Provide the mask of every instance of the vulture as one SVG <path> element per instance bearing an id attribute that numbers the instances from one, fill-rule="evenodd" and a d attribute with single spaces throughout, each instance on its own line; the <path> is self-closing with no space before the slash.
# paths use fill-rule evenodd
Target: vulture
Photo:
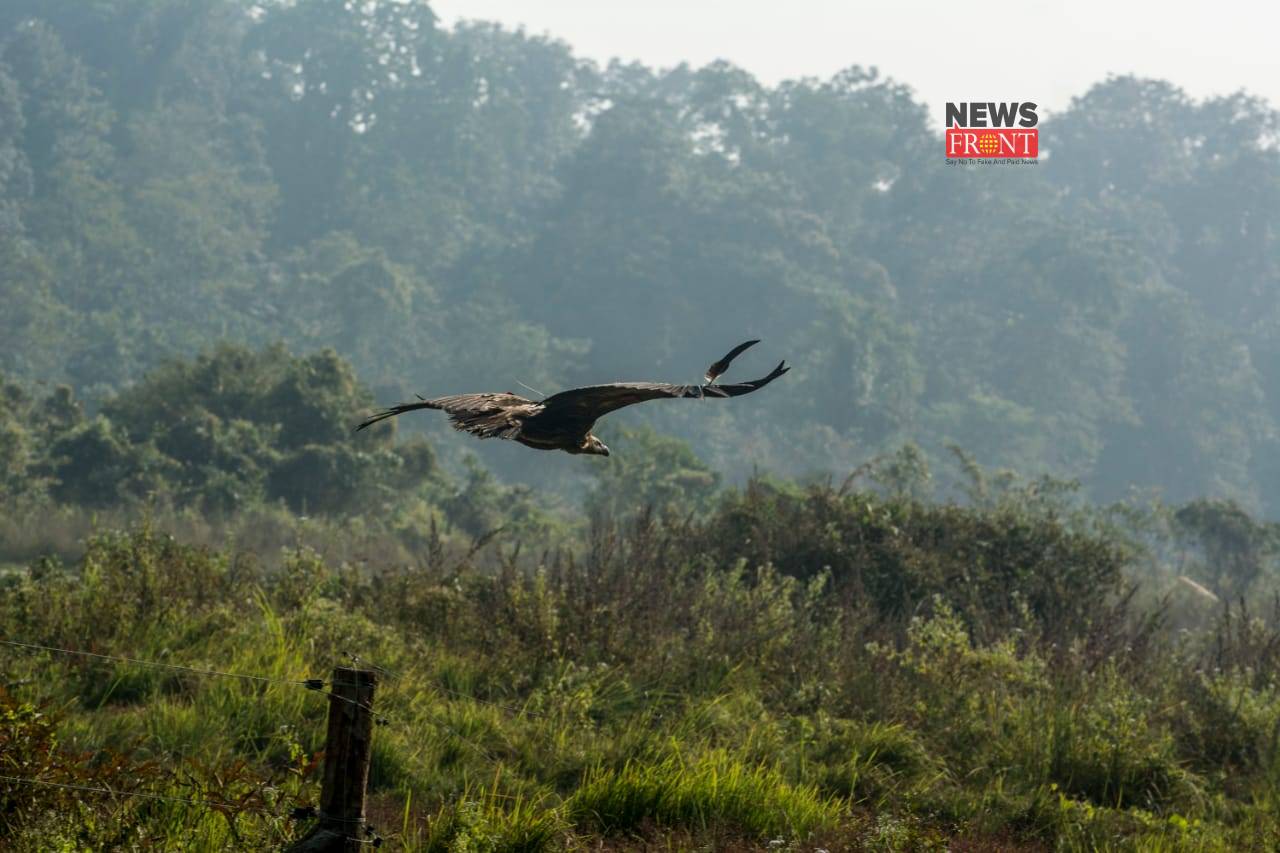
<path id="1" fill-rule="evenodd" d="M 442 410 L 448 415 L 453 427 L 481 438 L 499 438 L 513 440 L 531 448 L 543 450 L 562 450 L 572 454 L 609 455 L 609 448 L 591 432 L 598 419 L 623 407 L 655 399 L 672 398 L 680 399 L 741 396 L 758 390 L 790 370 L 783 361 L 764 378 L 733 384 L 714 384 L 714 380 L 724 373 L 733 359 L 759 341 L 749 341 L 736 347 L 707 370 L 707 385 L 686 385 L 646 382 L 624 382 L 587 386 L 560 392 L 539 401 L 527 399 L 510 392 L 464 394 L 428 399 L 418 396 L 419 402 L 395 405 L 368 417 L 356 427 L 357 432 L 386 419 L 417 409 Z"/>

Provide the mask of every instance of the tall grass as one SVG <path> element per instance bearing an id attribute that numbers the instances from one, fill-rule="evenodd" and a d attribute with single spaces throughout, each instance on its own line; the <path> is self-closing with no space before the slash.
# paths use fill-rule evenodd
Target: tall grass
<path id="1" fill-rule="evenodd" d="M 776 770 L 766 766 L 748 766 L 722 750 L 714 750 L 688 762 L 674 755 L 653 763 L 627 762 L 619 771 L 599 767 L 588 774 L 565 805 L 571 819 L 597 827 L 606 833 L 634 832 L 648 822 L 669 826 L 703 829 L 728 826 L 754 837 L 808 838 L 814 831 L 834 826 L 843 808 L 835 798 L 822 795 L 816 786 L 792 785 Z"/>
<path id="2" fill-rule="evenodd" d="M 902 613 L 899 599 L 858 594 L 898 560 L 921 595 L 954 565 L 936 552 L 967 536 L 999 536 L 999 523 L 939 514 L 914 533 L 903 508 L 821 495 L 815 514 L 851 513 L 808 575 L 713 551 L 706 532 L 731 522 L 637 519 L 628 526 L 598 526 L 588 547 L 517 560 L 509 552 L 437 553 L 432 559 L 357 565 L 294 546 L 265 558 L 171 539 L 151 524 L 93 535 L 74 564 L 39 561 L 2 581 L 0 636 L 43 644 L 272 679 L 262 682 L 8 648 L 0 648 L 0 774 L 224 804 L 220 807 L 0 783 L 0 845 L 8 849 L 266 849 L 300 836 L 308 824 L 285 817 L 294 806 L 316 802 L 326 697 L 290 682 L 323 676 L 356 657 L 382 666 L 370 790 L 370 820 L 393 850 L 686 849 L 690 847 L 872 849 L 1273 849 L 1280 843 L 1279 630 L 1270 612 L 1230 613 L 1194 632 L 1164 634 L 1114 592 L 1093 609 L 995 601 L 994 587 L 951 598 L 940 587 Z M 1065 539 L 1023 518 L 1006 551 L 1019 561 L 1040 552 L 1050 570 Z M 760 507 L 733 505 L 733 529 L 777 539 Z M 990 566 L 970 582 L 1005 585 L 1017 572 Z M 1083 557 L 1105 561 L 1110 551 L 1084 542 Z M 1029 579 L 1020 590 L 1042 596 L 1052 585 Z M 858 573 L 857 560 L 878 560 L 880 574 Z"/>

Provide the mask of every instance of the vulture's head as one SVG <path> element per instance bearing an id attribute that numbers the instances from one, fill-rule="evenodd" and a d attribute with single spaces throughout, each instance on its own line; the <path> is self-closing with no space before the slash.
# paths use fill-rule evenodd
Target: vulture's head
<path id="1" fill-rule="evenodd" d="M 606 457 L 610 455 L 609 448 L 598 438 L 592 434 L 588 434 L 585 438 L 578 452 L 583 454 L 600 455 Z"/>

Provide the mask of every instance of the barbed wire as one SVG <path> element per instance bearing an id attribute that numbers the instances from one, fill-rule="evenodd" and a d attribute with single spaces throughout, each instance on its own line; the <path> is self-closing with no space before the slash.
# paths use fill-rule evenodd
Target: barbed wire
<path id="1" fill-rule="evenodd" d="M 0 644 L 29 651 L 41 651 L 88 658 L 105 662 L 112 662 L 163 669 L 207 677 L 220 677 L 250 681 L 262 684 L 280 684 L 297 687 L 351 704 L 358 708 L 373 711 L 370 706 L 325 689 L 327 683 L 331 688 L 368 686 L 352 682 L 334 682 L 330 679 L 319 678 L 301 679 L 291 679 L 247 673 L 232 672 L 128 657 L 5 639 L 0 639 Z M 381 719 L 385 719 L 384 715 L 377 715 Z"/>
<path id="2" fill-rule="evenodd" d="M 427 688 L 439 693 L 456 699 L 469 701 L 504 711 L 516 716 L 525 715 L 549 720 L 554 719 L 554 715 L 532 710 L 526 707 L 518 707 L 487 699 L 446 687 L 442 685 L 431 683 Z"/>
<path id="3" fill-rule="evenodd" d="M 375 722 L 381 725 L 392 725 L 410 731 L 408 723 L 374 712 L 372 706 L 324 689 L 326 684 L 332 688 L 369 686 L 356 682 L 336 682 L 330 679 L 294 679 L 192 666 L 0 638 L 0 644 L 30 652 L 44 652 L 85 658 L 106 663 L 118 663 L 162 669 L 205 677 L 218 677 L 264 684 L 279 684 L 303 688 L 355 706 L 374 715 Z M 286 816 L 267 810 L 210 800 L 195 799 L 49 781 L 34 778 L 0 775 L 1 780 L 127 797 L 137 797 L 183 803 L 189 805 L 248 811 L 278 817 Z M 490 700 L 437 684 L 428 684 L 428 689 L 449 697 L 495 708 L 516 716 L 525 715 L 551 720 L 555 715 Z M 501 759 L 477 741 L 432 715 L 426 722 L 465 744 L 491 763 L 499 763 Z M 400 678 L 398 674 L 359 655 L 347 652 L 346 657 L 396 681 Z M 351 819 L 334 818 L 317 814 L 312 816 L 331 821 L 357 822 Z M 373 843 L 363 839 L 350 838 L 361 843 Z"/>
<path id="4" fill-rule="evenodd" d="M 553 713 L 530 709 L 527 704 L 518 706 L 489 699 L 454 689 L 438 683 L 428 680 L 425 686 L 429 690 L 455 699 L 467 701 L 504 711 L 514 716 L 527 716 L 551 721 L 562 718 L 563 713 Z M 345 656 L 356 662 L 387 675 L 395 680 L 399 680 L 401 676 L 374 663 L 368 659 L 352 652 L 343 652 Z M 654 689 L 649 686 L 643 686 L 643 692 L 647 695 Z M 410 702 L 415 706 L 418 702 Z"/>
<path id="5" fill-rule="evenodd" d="M 370 685 L 356 682 L 340 682 L 320 678 L 294 679 L 192 666 L 7 639 L 0 639 L 0 644 L 29 652 L 43 652 L 90 659 L 102 663 L 118 663 L 176 671 L 204 677 L 219 677 L 264 684 L 279 684 L 303 688 L 352 705 L 370 713 L 377 724 L 386 725 L 391 721 L 384 715 L 375 714 L 371 704 L 360 702 L 324 689 L 326 684 L 332 687 L 366 687 Z M 339 823 L 360 824 L 373 838 L 367 839 L 347 835 L 346 840 L 357 843 L 381 846 L 382 840 L 364 818 L 344 818 L 323 814 L 311 807 L 296 807 L 288 814 L 247 804 L 118 789 L 110 787 L 58 782 L 32 777 L 0 774 L 0 780 L 21 784 L 49 787 L 86 793 L 95 793 L 124 798 L 139 798 L 243 813 L 247 812 L 277 818 L 318 819 L 327 824 Z M 457 737 L 466 740 L 459 732 L 452 732 Z M 394 677 L 389 671 L 375 668 Z"/>
<path id="6" fill-rule="evenodd" d="M 534 710 L 525 705 L 518 706 L 485 698 L 451 688 L 428 680 L 426 687 L 433 692 L 456 699 L 470 702 L 500 710 L 517 717 L 524 716 L 550 721 L 559 719 L 564 715 Z M 344 651 L 343 655 L 358 664 L 363 664 L 369 668 L 384 674 L 397 681 L 401 679 L 400 675 L 354 652 Z M 463 740 L 468 739 L 454 730 L 453 734 Z M 451 731 L 443 724 L 435 723 L 447 731 Z M 415 706 L 420 703 L 411 700 L 410 704 Z M 484 751 L 473 743 L 476 748 Z"/>
<path id="7" fill-rule="evenodd" d="M 365 664 L 368 668 L 385 675 L 394 680 L 400 680 L 400 675 L 370 660 L 352 652 L 344 652 L 345 656 L 349 658 L 354 662 L 358 664 Z"/>
<path id="8" fill-rule="evenodd" d="M 276 677 L 225 671 L 112 655 L 75 649 L 70 649 L 4 639 L 0 639 L 0 644 L 30 650 L 37 650 L 75 656 L 80 656 L 109 661 L 174 670 L 205 676 L 214 676 L 247 680 L 263 683 L 280 683 L 306 686 L 314 680 L 285 679 Z"/>
<path id="9" fill-rule="evenodd" d="M 456 728 L 433 717 L 424 720 L 426 725 L 434 727 L 455 738 L 473 750 L 488 762 L 496 764 L 502 762 L 500 758 L 474 739 L 464 734 Z M 362 664 L 373 670 L 384 674 L 394 681 L 398 681 L 402 676 L 356 653 L 344 651 L 342 655 L 358 664 Z M 418 734 L 408 721 L 382 717 L 384 723 L 411 735 Z M 418 706 L 417 702 L 409 700 L 410 706 Z"/>
<path id="10" fill-rule="evenodd" d="M 330 824 L 334 823 L 361 824 L 375 838 L 363 839 L 356 836 L 345 836 L 345 840 L 381 847 L 381 840 L 365 818 L 344 818 L 321 814 L 312 807 L 295 808 L 289 814 L 258 807 L 221 801 L 156 794 L 138 791 L 130 791 L 101 786 L 57 782 L 30 777 L 0 774 L 0 781 L 55 788 L 83 793 L 98 793 L 124 798 L 139 798 L 214 809 L 225 809 L 239 814 L 247 812 L 280 819 L 319 819 Z"/>
<path id="11" fill-rule="evenodd" d="M 38 651 L 89 658 L 94 660 L 157 668 L 206 677 L 219 677 L 265 684 L 279 684 L 302 688 L 349 704 L 374 714 L 375 724 L 386 725 L 396 722 L 398 727 L 407 723 L 396 721 L 384 713 L 374 713 L 372 706 L 325 689 L 326 683 L 330 688 L 345 687 L 360 688 L 368 685 L 355 682 L 338 682 L 322 678 L 290 679 L 251 673 L 235 672 L 88 651 L 6 639 L 0 639 L 0 644 L 28 651 Z M 528 716 L 549 720 L 557 719 L 556 715 L 491 700 L 453 689 L 437 683 L 429 683 L 428 689 L 443 695 L 497 709 L 516 716 Z M 436 720 L 429 721 L 467 744 L 491 761 L 499 760 L 485 748 L 455 729 Z M 401 678 L 398 674 L 355 653 L 344 652 L 345 656 L 395 680 Z"/>
<path id="12" fill-rule="evenodd" d="M 180 797 L 172 795 L 164 795 L 138 791 L 130 791 L 103 786 L 95 786 L 58 782 L 29 777 L 0 774 L 0 781 L 7 781 L 19 783 L 52 787 L 77 791 L 103 793 L 118 797 L 139 798 L 171 802 L 217 809 L 228 809 L 240 812 L 251 812 L 276 817 L 286 816 L 272 810 L 250 806 L 212 800 Z"/>
<path id="13" fill-rule="evenodd" d="M 553 715 L 531 710 L 526 707 L 518 707 L 514 705 L 502 703 L 452 689 L 442 685 L 431 683 L 427 687 L 435 692 L 461 700 L 466 700 L 505 711 L 513 715 L 521 715 L 532 716 L 547 719 L 554 719 Z M 344 652 L 343 654 L 358 664 L 364 664 L 369 668 L 386 675 L 393 680 L 399 681 L 402 676 L 374 662 L 369 659 L 353 652 Z"/>

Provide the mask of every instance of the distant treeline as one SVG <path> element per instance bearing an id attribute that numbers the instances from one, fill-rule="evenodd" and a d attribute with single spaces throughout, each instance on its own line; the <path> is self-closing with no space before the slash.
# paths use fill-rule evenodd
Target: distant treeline
<path id="1" fill-rule="evenodd" d="M 313 351 L 331 346 L 372 383 L 379 401 L 424 392 L 543 388 L 617 379 L 694 379 L 709 360 L 746 336 L 763 338 L 759 359 L 787 355 L 796 370 L 747 405 L 653 406 L 620 416 L 692 437 L 697 454 L 735 480 L 757 467 L 786 474 L 848 470 L 911 439 L 936 463 L 955 442 L 983 465 L 1078 479 L 1100 500 L 1152 486 L 1174 503 L 1210 495 L 1276 517 L 1280 501 L 1280 124 L 1270 105 L 1243 94 L 1197 102 L 1166 81 L 1119 78 L 1100 83 L 1043 126 L 1039 168 L 947 169 L 940 137 L 909 89 L 855 66 L 833 77 L 764 86 L 728 63 L 660 72 L 634 64 L 592 65 L 561 43 L 476 23 L 444 31 L 425 2 L 226 0 L 10 0 L 0 7 L 0 370 L 24 380 L 67 382 L 94 411 L 168 357 L 204 351 L 224 340 Z M 368 468 L 343 454 L 372 453 L 399 471 L 422 473 L 428 451 L 382 444 L 309 457 L 337 424 L 301 418 L 270 455 L 253 411 L 223 416 L 216 426 L 192 425 L 189 440 L 244 455 L 245 481 L 212 481 L 193 468 L 182 481 L 212 502 L 247 491 L 297 502 L 307 476 Z M 562 485 L 564 458 L 476 445 L 516 478 Z M 94 422 L 65 437 L 108 457 L 133 426 L 103 409 L 115 432 Z M 364 493 L 335 473 L 339 486 L 311 500 L 342 503 Z M 103 485 L 80 483 L 76 500 L 103 500 Z M 116 473 L 144 488 L 150 468 Z"/>
<path id="2" fill-rule="evenodd" d="M 722 489 L 720 476 L 685 443 L 643 427 L 619 431 L 625 453 L 589 462 L 594 485 L 575 501 L 501 482 L 472 459 L 458 473 L 441 464 L 432 444 L 421 435 L 395 442 L 395 420 L 352 435 L 350 425 L 372 396 L 347 362 L 330 350 L 299 358 L 278 345 L 256 350 L 226 345 L 191 360 L 173 360 L 89 413 L 66 385 L 39 393 L 0 376 L 0 500 L 10 511 L 0 524 L 0 565 L 56 552 L 71 556 L 65 542 L 109 522 L 159 513 L 180 531 L 199 518 L 210 542 L 257 550 L 314 541 L 298 531 L 299 517 L 351 558 L 372 543 L 387 562 L 413 562 L 447 544 L 479 549 L 496 540 L 501 547 L 575 550 L 592 541 L 591 525 L 662 518 L 691 549 L 680 560 L 702 556 L 718 565 L 771 565 L 786 575 L 807 580 L 827 571 L 888 614 L 906 613 L 919 602 L 944 592 L 953 608 L 981 607 L 984 621 L 1003 629 L 1022 607 L 1053 623 L 1065 619 L 1078 629 L 1098 606 L 1121 591 L 1122 571 L 1163 590 L 1176 574 L 1186 575 L 1218 597 L 1260 599 L 1280 586 L 1280 523 L 1261 521 L 1232 500 L 1199 499 L 1180 505 L 1128 502 L 1102 506 L 1081 500 L 1076 484 L 1045 477 L 1029 481 L 984 469 L 962 450 L 953 451 L 967 477 L 961 502 L 933 502 L 932 476 L 921 449 L 910 443 L 865 465 L 842 484 L 755 477 L 742 489 Z"/>

